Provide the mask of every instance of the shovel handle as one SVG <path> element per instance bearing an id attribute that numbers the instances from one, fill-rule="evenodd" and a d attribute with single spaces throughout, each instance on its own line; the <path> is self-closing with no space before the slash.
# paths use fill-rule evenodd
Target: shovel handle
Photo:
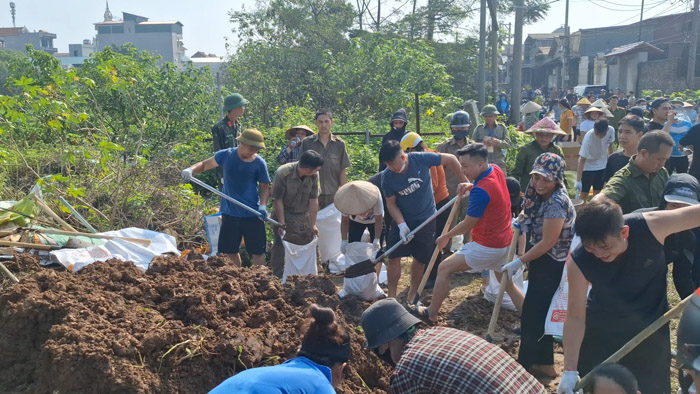
<path id="1" fill-rule="evenodd" d="M 223 198 L 257 216 L 262 220 L 270 223 L 277 226 L 281 226 L 280 223 L 270 218 L 263 219 L 262 214 L 258 211 L 238 201 L 207 184 L 194 177 L 190 177 L 189 181 L 190 181 Z"/>

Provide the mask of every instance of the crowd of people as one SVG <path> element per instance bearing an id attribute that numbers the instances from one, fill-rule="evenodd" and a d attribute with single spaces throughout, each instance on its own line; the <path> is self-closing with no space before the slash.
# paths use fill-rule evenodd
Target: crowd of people
<path id="1" fill-rule="evenodd" d="M 509 178 L 505 158 L 512 146 L 506 126 L 497 121 L 505 104 L 485 105 L 478 115 L 484 120 L 474 127 L 469 113 L 457 110 L 450 120 L 451 138 L 432 149 L 420 135 L 407 131 L 408 119 L 403 108 L 393 114 L 379 153 L 379 172 L 367 180 L 345 182 L 350 162 L 344 141 L 332 133 L 333 113 L 325 108 L 317 111 L 314 120 L 318 133 L 303 124 L 285 131 L 289 144 L 281 148 L 277 160 L 280 166 L 271 179 L 259 151 L 266 148 L 263 134 L 255 129 L 242 129 L 239 119 L 248 101 L 236 93 L 225 99 L 226 117 L 212 129 L 216 154 L 182 171 L 184 179 L 218 166 L 222 171 L 224 193 L 259 212 L 255 214 L 223 199 L 219 253 L 229 255 L 236 266 L 241 264 L 239 250 L 242 240 L 255 265 L 265 265 L 266 242 L 264 223 L 272 197 L 272 218 L 281 225 L 274 228 L 270 267 L 280 277 L 285 264 L 281 241 L 293 238 L 309 240 L 319 233 L 315 223 L 319 210 L 334 203 L 343 214 L 340 229 L 342 251 L 368 231 L 374 252 L 399 244 L 386 260 L 389 298 L 377 301 L 361 315 L 368 347 L 394 368 L 390 383 L 394 393 L 457 393 L 461 392 L 538 393 L 545 389 L 533 376 L 556 377 L 552 337 L 544 334 L 544 321 L 566 265 L 569 284 L 569 302 L 564 331 L 564 369 L 558 393 L 573 393 L 582 373 L 594 376 L 586 392 L 606 392 L 599 387 L 618 386 L 621 392 L 669 393 L 671 349 L 668 324 L 653 334 L 614 367 L 599 364 L 668 310 L 666 274 L 668 263 L 673 263 L 674 284 L 681 298 L 692 295 L 700 285 L 700 203 L 699 160 L 689 163 L 693 148 L 700 144 L 700 125 L 694 125 L 683 102 L 660 97 L 650 101 L 649 121 L 629 103 L 633 97 L 617 95 L 589 99 L 566 96 L 558 101 L 559 117 L 539 116 L 537 103 L 524 111 L 523 130 L 535 138 L 519 149 Z M 467 332 L 445 327 L 421 328 L 436 325 L 441 305 L 450 293 L 450 275 L 463 271 L 495 273 L 498 280 L 507 280 L 505 288 L 521 318 L 521 341 L 517 362 L 499 348 Z M 315 329 L 306 334 L 298 357 L 282 365 L 231 377 L 214 391 L 220 393 L 268 382 L 265 392 L 282 392 L 297 380 L 276 378 L 294 372 L 319 381 L 319 393 L 342 380 L 342 368 L 350 357 L 343 328 L 336 326 L 333 313 L 314 306 Z M 684 362 L 684 393 L 700 376 L 700 312 L 691 312 L 686 325 Z M 440 251 L 430 305 L 412 304 L 434 250 Z M 561 141 L 580 141 L 575 185 L 567 184 Z M 397 301 L 402 259 L 411 257 L 410 282 L 405 305 Z M 446 227 L 447 214 L 437 211 L 462 196 L 457 222 Z M 526 235 L 511 262 L 507 262 L 515 225 Z M 525 295 L 510 279 L 525 266 L 528 272 L 528 289 Z M 450 256 L 451 239 L 462 234 L 465 244 Z M 569 187 L 578 194 L 578 209 L 568 194 Z M 699 292 L 691 305 L 700 309 Z"/>

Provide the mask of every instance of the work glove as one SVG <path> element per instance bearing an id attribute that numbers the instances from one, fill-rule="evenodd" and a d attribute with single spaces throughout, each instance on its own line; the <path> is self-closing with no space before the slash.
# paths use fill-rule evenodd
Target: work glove
<path id="1" fill-rule="evenodd" d="M 381 245 L 380 240 L 379 238 L 375 238 L 372 243 L 373 251 L 375 253 L 381 250 Z"/>
<path id="2" fill-rule="evenodd" d="M 521 266 L 523 266 L 523 264 L 520 258 L 515 258 L 514 260 L 509 263 L 502 266 L 501 272 L 505 274 L 510 281 Z"/>
<path id="3" fill-rule="evenodd" d="M 187 168 L 183 170 L 182 169 L 181 174 L 182 178 L 186 181 L 188 181 L 192 178 L 193 174 L 193 172 L 191 168 Z"/>
<path id="4" fill-rule="evenodd" d="M 268 216 L 266 209 L 266 205 L 259 205 L 258 211 L 261 215 L 261 217 L 263 220 L 267 220 Z"/>
<path id="5" fill-rule="evenodd" d="M 580 380 L 579 376 L 578 371 L 563 371 L 559 385 L 557 389 L 557 394 L 574 394 L 576 386 Z"/>
<path id="6" fill-rule="evenodd" d="M 515 219 L 512 219 L 512 227 L 517 228 L 521 228 L 521 225 L 518 219 L 517 218 L 513 218 Z"/>
<path id="7" fill-rule="evenodd" d="M 579 192 L 583 191 L 582 190 L 582 185 L 581 181 L 576 181 L 574 187 L 575 190 Z"/>
<path id="8" fill-rule="evenodd" d="M 408 234 L 411 232 L 409 228 L 405 222 L 398 224 L 399 231 L 400 235 L 401 240 L 402 239 L 404 244 L 406 244 L 410 242 L 413 237 L 408 237 Z"/>
<path id="9" fill-rule="evenodd" d="M 347 240 L 342 240 L 341 242 L 340 249 L 341 253 L 345 254 L 346 253 L 346 249 L 348 242 Z"/>

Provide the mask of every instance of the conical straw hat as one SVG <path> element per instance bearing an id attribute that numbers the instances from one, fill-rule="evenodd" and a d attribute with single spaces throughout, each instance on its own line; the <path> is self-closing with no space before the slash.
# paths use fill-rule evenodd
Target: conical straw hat
<path id="1" fill-rule="evenodd" d="M 342 213 L 346 215 L 359 215 L 369 211 L 375 206 L 380 198 L 378 188 L 372 183 L 365 181 L 352 181 L 342 186 L 336 193 L 334 199 L 334 203 L 337 209 Z"/>
<path id="2" fill-rule="evenodd" d="M 562 130 L 552 119 L 548 117 L 544 117 L 544 118 L 535 123 L 531 128 L 526 131 L 526 133 L 549 133 L 557 135 L 567 135 L 567 133 Z"/>
<path id="3" fill-rule="evenodd" d="M 583 97 L 575 104 L 580 105 L 589 105 L 592 103 L 585 97 Z"/>
<path id="4" fill-rule="evenodd" d="M 542 106 L 534 102 L 530 101 L 529 101 L 522 107 L 521 112 L 525 114 L 532 113 L 536 112 L 542 109 Z"/>
<path id="5" fill-rule="evenodd" d="M 607 104 L 604 100 L 599 98 L 594 102 L 591 105 L 591 106 L 599 108 L 603 108 L 607 106 Z"/>

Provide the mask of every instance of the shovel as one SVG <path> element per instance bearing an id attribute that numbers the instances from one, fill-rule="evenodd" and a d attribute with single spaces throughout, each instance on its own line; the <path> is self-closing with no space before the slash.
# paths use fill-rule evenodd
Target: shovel
<path id="1" fill-rule="evenodd" d="M 270 223 L 277 226 L 282 227 L 280 223 L 268 217 L 268 218 L 263 219 L 262 214 L 258 211 L 236 200 L 194 177 L 190 177 L 189 181 L 190 181 L 223 198 L 257 216 L 262 220 Z"/>
<path id="2" fill-rule="evenodd" d="M 415 297 L 412 303 L 413 305 L 418 306 L 421 295 L 425 288 L 427 282 L 440 251 L 437 244 L 427 267 L 418 289 Z M 449 232 L 451 225 L 458 212 L 461 201 L 462 196 L 458 195 L 456 201 L 453 206 L 449 216 L 441 233 L 441 235 L 445 235 Z"/>
<path id="3" fill-rule="evenodd" d="M 395 250 L 403 243 L 403 239 L 400 239 L 397 243 L 387 250 L 380 256 L 371 258 L 353 265 L 345 270 L 344 278 L 353 278 L 375 272 L 375 266 L 377 262 L 382 261 L 383 258 Z M 409 233 L 405 238 L 409 238 L 411 237 L 454 204 L 460 197 L 456 196 L 451 200 Z"/>
<path id="4" fill-rule="evenodd" d="M 500 282 L 499 289 L 492 314 L 489 324 L 485 340 L 489 342 L 493 342 L 493 337 L 501 307 L 506 285 L 509 280 L 506 274 L 503 274 Z M 506 263 L 510 262 L 512 260 L 517 248 L 518 239 L 520 235 L 520 228 L 516 227 L 513 232 L 513 238 L 508 251 L 508 255 Z M 517 220 L 520 221 L 521 217 Z"/>

